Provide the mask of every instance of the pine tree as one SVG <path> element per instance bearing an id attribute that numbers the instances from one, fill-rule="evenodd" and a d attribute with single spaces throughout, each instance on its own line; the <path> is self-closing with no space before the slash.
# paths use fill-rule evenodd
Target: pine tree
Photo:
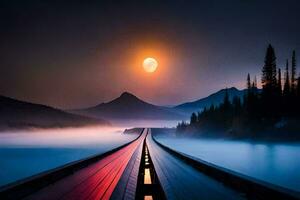
<path id="1" fill-rule="evenodd" d="M 228 89 L 226 88 L 224 97 L 223 106 L 225 110 L 228 110 L 230 107 L 230 102 L 229 98 Z"/>
<path id="2" fill-rule="evenodd" d="M 197 122 L 197 117 L 195 113 L 193 112 L 191 116 L 190 123 L 191 124 L 196 124 Z"/>
<path id="3" fill-rule="evenodd" d="M 297 80 L 297 93 L 299 99 L 300 97 L 300 75 Z"/>
<path id="4" fill-rule="evenodd" d="M 248 94 L 251 88 L 251 82 L 250 75 L 248 72 L 247 79 L 247 84 Z"/>
<path id="5" fill-rule="evenodd" d="M 290 83 L 289 72 L 289 68 L 288 64 L 289 66 L 288 59 L 286 62 L 285 77 L 285 81 L 284 85 L 283 94 L 285 96 L 289 96 L 290 92 Z"/>
<path id="6" fill-rule="evenodd" d="M 297 94 L 296 98 L 295 107 L 296 114 L 298 117 L 299 119 L 300 111 L 300 104 L 299 106 L 300 98 L 300 76 L 298 76 L 297 83 L 296 94 Z"/>
<path id="7" fill-rule="evenodd" d="M 267 49 L 264 63 L 265 63 L 262 70 L 262 86 L 263 88 L 262 93 L 261 112 L 264 118 L 265 116 L 270 122 L 274 121 L 277 117 L 277 114 L 276 109 L 278 106 L 278 86 L 276 68 L 276 58 L 274 49 L 270 44 Z"/>
<path id="8" fill-rule="evenodd" d="M 283 102 L 282 93 L 283 93 L 282 88 L 282 83 L 281 70 L 282 69 L 278 68 L 278 91 L 277 104 L 278 106 L 276 110 L 277 114 L 278 117 L 282 117 L 283 106 Z"/>
<path id="9" fill-rule="evenodd" d="M 254 87 L 257 88 L 257 79 L 255 75 L 254 80 Z"/>
<path id="10" fill-rule="evenodd" d="M 279 67 L 278 72 L 278 89 L 280 96 L 282 93 L 282 83 L 281 74 L 281 70 Z"/>
<path id="11" fill-rule="evenodd" d="M 275 93 L 277 84 L 276 75 L 277 77 L 276 70 L 276 58 L 274 49 L 270 44 L 267 49 L 266 55 L 265 58 L 265 63 L 262 70 L 262 79 L 263 91 L 267 96 Z"/>
<path id="12" fill-rule="evenodd" d="M 250 75 L 248 72 L 247 79 L 247 101 L 248 101 L 252 93 L 253 89 L 253 85 L 251 84 L 251 80 Z"/>
<path id="13" fill-rule="evenodd" d="M 209 113 L 210 111 L 211 113 L 214 112 L 215 108 L 214 104 L 212 104 L 209 109 Z"/>
<path id="14" fill-rule="evenodd" d="M 234 109 L 235 115 L 236 115 L 240 114 L 242 106 L 240 98 L 237 96 L 235 96 L 232 101 L 232 104 Z"/>
<path id="15" fill-rule="evenodd" d="M 200 122 L 201 121 L 202 113 L 203 112 L 198 112 L 197 115 L 197 122 Z"/>
<path id="16" fill-rule="evenodd" d="M 254 85 L 253 89 L 254 95 L 257 95 L 257 79 L 255 75 L 253 83 Z"/>
<path id="17" fill-rule="evenodd" d="M 291 91 L 294 95 L 295 94 L 296 86 L 297 79 L 296 78 L 296 60 L 295 49 L 292 54 L 291 70 Z"/>

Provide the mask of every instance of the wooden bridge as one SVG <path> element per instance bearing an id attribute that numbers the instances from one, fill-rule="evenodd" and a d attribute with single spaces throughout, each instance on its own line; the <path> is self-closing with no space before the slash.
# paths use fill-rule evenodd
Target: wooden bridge
<path id="1" fill-rule="evenodd" d="M 287 199 L 299 199 L 299 193 L 291 191 L 269 184 L 252 179 L 189 156 L 173 150 L 157 142 L 152 136 L 151 129 L 143 129 L 138 137 L 133 141 L 129 143 L 103 154 L 84 159 L 18 182 L 1 188 L 0 191 L 0 199 L 57 200 L 70 200 L 76 199 L 80 200 L 105 199 L 187 199 Z"/>

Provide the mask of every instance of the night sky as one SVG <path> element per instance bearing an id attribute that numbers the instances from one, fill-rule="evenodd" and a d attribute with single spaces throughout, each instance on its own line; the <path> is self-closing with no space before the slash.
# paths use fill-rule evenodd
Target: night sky
<path id="1" fill-rule="evenodd" d="M 149 102 L 161 105 L 169 105 L 197 99 L 223 88 L 234 86 L 240 88 L 244 88 L 247 72 L 258 76 L 259 81 L 266 48 L 270 42 L 276 49 L 278 67 L 282 67 L 286 59 L 291 57 L 292 50 L 296 49 L 298 61 L 300 57 L 300 1 L 251 0 L 201 1 L 124 1 L 27 1 L 1 0 L 0 8 L 0 94 L 32 102 L 45 104 L 65 109 L 85 107 L 108 101 L 118 96 L 124 91 L 129 91 Z M 142 66 L 144 57 L 155 57 L 159 63 L 157 71 L 151 74 L 144 72 Z"/>

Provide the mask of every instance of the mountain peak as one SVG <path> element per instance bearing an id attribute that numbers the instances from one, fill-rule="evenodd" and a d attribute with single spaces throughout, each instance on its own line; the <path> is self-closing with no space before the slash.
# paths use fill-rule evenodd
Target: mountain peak
<path id="1" fill-rule="evenodd" d="M 216 92 L 217 93 L 222 92 L 227 90 L 228 91 L 240 91 L 235 87 L 229 87 L 227 88 L 228 87 L 224 88 Z"/>
<path id="2" fill-rule="evenodd" d="M 88 116 L 95 117 L 103 117 L 110 120 L 119 119 L 177 119 L 182 119 L 185 117 L 180 114 L 172 110 L 151 104 L 144 101 L 133 94 L 129 93 L 130 92 L 125 91 L 117 98 L 109 102 L 85 109 L 81 111 Z"/>
<path id="3" fill-rule="evenodd" d="M 120 95 L 121 98 L 128 97 L 132 97 L 136 98 L 136 96 L 126 91 L 124 92 Z"/>
<path id="4" fill-rule="evenodd" d="M 235 87 L 229 87 L 231 88 L 226 88 L 229 90 L 240 91 Z"/>
<path id="5" fill-rule="evenodd" d="M 115 99 L 116 100 L 127 102 L 127 103 L 133 101 L 141 101 L 137 96 L 133 95 L 133 94 L 126 91 L 122 93 L 119 98 Z"/>

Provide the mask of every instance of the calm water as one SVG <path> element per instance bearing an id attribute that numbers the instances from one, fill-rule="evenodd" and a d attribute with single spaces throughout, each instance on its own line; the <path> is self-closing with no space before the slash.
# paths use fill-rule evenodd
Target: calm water
<path id="1" fill-rule="evenodd" d="M 243 174 L 291 189 L 300 191 L 300 143 L 283 144 L 273 143 L 254 143 L 237 141 L 219 140 L 192 139 L 182 138 L 170 138 L 160 136 L 156 138 L 162 143 L 181 152 L 185 153 L 209 162 L 235 171 Z"/>
<path id="2" fill-rule="evenodd" d="M 126 119 L 128 120 L 114 120 L 110 122 L 115 126 L 128 127 L 155 127 L 159 128 L 172 127 L 176 127 L 178 123 L 178 120 L 145 120 L 139 119 L 141 120 L 132 119 L 134 120 L 130 120 Z"/>
<path id="3" fill-rule="evenodd" d="M 46 130 L 24 131 L 14 133 L 10 132 L 0 133 L 0 186 L 13 182 L 20 179 L 28 177 L 33 175 L 62 165 L 74 161 L 107 151 L 130 141 L 137 137 L 137 135 L 124 135 L 123 132 L 124 128 L 77 128 L 75 129 L 58 129 Z"/>

